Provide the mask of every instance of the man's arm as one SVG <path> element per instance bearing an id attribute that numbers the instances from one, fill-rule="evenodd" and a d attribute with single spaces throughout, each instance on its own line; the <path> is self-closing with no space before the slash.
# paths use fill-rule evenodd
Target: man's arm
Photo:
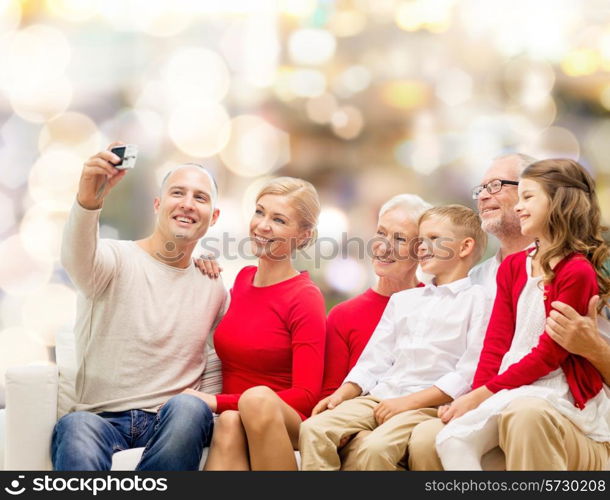
<path id="1" fill-rule="evenodd" d="M 114 259 L 111 251 L 102 252 L 99 247 L 98 226 L 99 213 L 106 195 L 124 176 L 126 171 L 120 171 L 114 168 L 112 162 L 121 161 L 118 157 L 109 151 L 103 151 L 87 160 L 82 171 L 76 200 L 65 227 L 62 241 L 61 256 L 61 263 L 78 289 L 87 295 L 93 295 L 100 290 L 109 279 L 113 268 Z"/>
<path id="2" fill-rule="evenodd" d="M 602 321 L 607 321 L 603 318 L 598 321 L 597 312 L 598 296 L 593 296 L 589 303 L 587 316 L 582 316 L 570 306 L 562 302 L 556 301 L 551 304 L 554 309 L 547 318 L 546 331 L 552 339 L 569 352 L 586 358 L 600 373 L 606 385 L 610 385 L 610 345 L 602 336 L 598 327 Z"/>

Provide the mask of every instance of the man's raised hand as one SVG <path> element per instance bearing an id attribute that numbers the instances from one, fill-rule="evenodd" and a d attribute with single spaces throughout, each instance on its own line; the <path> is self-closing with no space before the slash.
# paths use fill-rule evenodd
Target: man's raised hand
<path id="1" fill-rule="evenodd" d="M 126 174 L 126 170 L 119 170 L 114 167 L 115 164 L 120 163 L 120 158 L 109 150 L 113 147 L 124 144 L 121 142 L 113 142 L 108 146 L 108 150 L 102 151 L 91 157 L 85 162 L 79 183 L 79 188 L 77 196 L 77 200 L 82 207 L 87 209 L 94 210 L 100 208 L 106 195 Z"/>

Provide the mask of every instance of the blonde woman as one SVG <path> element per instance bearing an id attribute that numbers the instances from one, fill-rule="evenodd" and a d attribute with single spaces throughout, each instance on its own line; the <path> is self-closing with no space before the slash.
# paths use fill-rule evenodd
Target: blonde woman
<path id="1" fill-rule="evenodd" d="M 192 391 L 206 402 L 219 416 L 216 422 L 209 454 L 205 470 L 297 470 L 294 451 L 297 447 L 300 422 L 309 416 L 320 395 L 323 373 L 325 337 L 325 311 L 323 295 L 307 274 L 295 269 L 292 257 L 297 249 L 304 248 L 313 240 L 320 208 L 317 192 L 310 183 L 297 178 L 281 177 L 270 181 L 258 194 L 249 230 L 253 253 L 258 257 L 258 266 L 246 266 L 237 276 L 232 290 L 230 307 L 217 328 L 214 337 L 216 351 L 222 363 L 223 392 L 213 395 Z"/>

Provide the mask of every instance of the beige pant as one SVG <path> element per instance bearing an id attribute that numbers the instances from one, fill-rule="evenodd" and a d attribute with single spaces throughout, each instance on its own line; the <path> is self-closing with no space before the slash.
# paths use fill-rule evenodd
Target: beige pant
<path id="1" fill-rule="evenodd" d="M 435 417 L 437 410 L 433 408 L 427 408 L 405 412 L 394 416 L 381 425 L 377 425 L 373 412 L 379 401 L 371 396 L 362 396 L 341 403 L 336 409 L 329 410 L 308 419 L 301 425 L 299 443 L 302 470 L 339 470 L 341 466 L 341 458 L 337 448 L 342 438 L 364 431 L 372 432 L 358 436 L 342 450 L 342 456 L 350 462 L 349 469 L 362 470 L 396 470 L 403 469 L 398 464 L 404 457 L 413 428 L 425 421 Z"/>
<path id="2" fill-rule="evenodd" d="M 499 417 L 499 445 L 506 456 L 506 470 L 604 470 L 610 457 L 610 443 L 600 443 L 586 437 L 570 420 L 563 416 L 547 402 L 539 398 L 524 398 L 513 401 Z M 409 446 L 409 469 L 414 470 L 442 470 L 442 466 L 435 447 L 435 440 L 443 425 L 438 418 L 421 423 L 413 430 Z"/>

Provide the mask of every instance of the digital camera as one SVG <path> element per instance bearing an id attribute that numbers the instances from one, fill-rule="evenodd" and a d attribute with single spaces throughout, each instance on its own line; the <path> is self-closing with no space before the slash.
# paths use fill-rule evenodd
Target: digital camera
<path id="1" fill-rule="evenodd" d="M 110 151 L 120 157 L 121 161 L 117 164 L 114 165 L 114 167 L 120 170 L 129 169 L 134 168 L 137 156 L 138 150 L 136 145 L 129 144 L 125 145 L 112 147 Z"/>

